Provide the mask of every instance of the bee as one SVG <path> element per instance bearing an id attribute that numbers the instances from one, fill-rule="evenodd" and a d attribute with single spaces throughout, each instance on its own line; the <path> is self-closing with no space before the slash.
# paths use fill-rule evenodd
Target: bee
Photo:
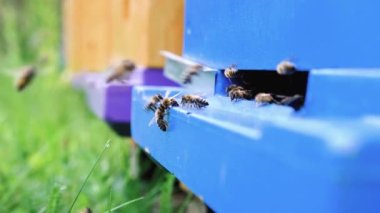
<path id="1" fill-rule="evenodd" d="M 26 88 L 32 81 L 34 78 L 37 72 L 35 67 L 31 66 L 29 66 L 24 68 L 20 71 L 20 75 L 16 81 L 16 87 L 19 92 L 20 92 Z"/>
<path id="2" fill-rule="evenodd" d="M 159 106 L 156 110 L 155 112 L 155 116 L 156 122 L 159 128 L 163 131 L 167 131 L 168 126 L 168 122 L 166 121 L 164 117 L 166 115 L 167 109 L 168 111 L 171 107 L 175 107 L 179 106 L 178 102 L 173 98 L 164 98 Z"/>
<path id="3" fill-rule="evenodd" d="M 154 112 L 154 116 L 150 122 L 149 121 L 149 126 L 150 126 L 155 122 L 156 122 L 158 126 L 162 131 L 166 131 L 168 127 L 168 123 L 165 119 L 165 115 L 166 115 L 168 110 L 173 107 L 178 107 L 179 105 L 175 97 L 179 95 L 181 93 L 178 93 L 172 97 L 168 97 L 170 92 L 171 91 L 167 91 L 164 97 L 158 94 L 156 97 L 152 97 L 152 101 L 154 98 L 154 102 L 157 102 L 155 106 L 153 107 L 155 108 Z M 147 107 L 145 108 L 149 110 L 149 108 Z M 149 102 L 148 104 L 147 106 L 149 106 Z M 158 108 L 157 104 L 159 104 Z"/>
<path id="4" fill-rule="evenodd" d="M 244 88 L 243 87 L 232 84 L 233 85 L 228 86 L 226 90 L 227 94 L 228 93 L 232 90 L 244 90 Z"/>
<path id="5" fill-rule="evenodd" d="M 230 97 L 231 101 L 237 101 L 243 99 L 249 100 L 253 99 L 253 91 L 251 90 L 247 90 L 240 86 L 234 85 L 230 85 L 227 89 L 228 96 Z"/>
<path id="6" fill-rule="evenodd" d="M 203 66 L 198 64 L 194 65 L 190 67 L 185 71 L 182 83 L 185 84 L 191 84 L 192 82 L 193 75 L 194 76 L 200 75 L 199 74 L 199 73 L 203 68 Z"/>
<path id="7" fill-rule="evenodd" d="M 124 59 L 126 60 L 123 60 L 112 69 L 112 72 L 108 77 L 106 81 L 108 83 L 113 82 L 111 81 L 117 80 L 121 81 L 123 76 L 126 74 L 130 74 L 131 72 L 135 70 L 136 67 L 134 62 L 128 59 Z"/>
<path id="8" fill-rule="evenodd" d="M 164 99 L 161 94 L 156 94 L 158 95 L 153 96 L 149 102 L 145 107 L 146 110 L 151 110 L 151 111 L 155 112 L 157 108 L 157 104 L 161 102 Z"/>
<path id="9" fill-rule="evenodd" d="M 270 93 L 258 93 L 255 97 L 255 102 L 260 105 L 271 104 L 271 103 L 280 104 L 280 102 L 275 98 L 279 98 L 275 95 Z"/>
<path id="10" fill-rule="evenodd" d="M 287 60 L 285 60 L 281 62 L 277 65 L 276 70 L 278 74 L 283 75 L 290 75 L 295 73 L 296 71 L 296 69 L 295 64 Z"/>
<path id="11" fill-rule="evenodd" d="M 236 65 L 234 64 L 230 66 L 225 69 L 224 72 L 225 77 L 229 79 L 237 78 L 238 77 L 237 73 L 238 75 L 238 70 Z"/>
<path id="12" fill-rule="evenodd" d="M 303 96 L 296 94 L 298 95 L 290 96 L 279 95 L 268 93 L 258 93 L 255 98 L 256 103 L 260 104 L 258 105 L 270 104 L 272 103 L 280 105 L 289 106 L 295 109 L 295 110 L 299 110 L 303 104 L 304 103 L 304 99 Z"/>
<path id="13" fill-rule="evenodd" d="M 181 104 L 182 106 L 193 107 L 199 109 L 207 106 L 210 104 L 207 101 L 199 96 L 193 95 L 184 95 L 183 97 L 182 95 Z"/>
<path id="14" fill-rule="evenodd" d="M 296 95 L 283 98 L 281 101 L 281 105 L 284 105 L 289 106 L 295 109 L 295 110 L 299 110 L 300 109 L 304 102 L 304 97 L 302 95 L 296 94 Z"/>

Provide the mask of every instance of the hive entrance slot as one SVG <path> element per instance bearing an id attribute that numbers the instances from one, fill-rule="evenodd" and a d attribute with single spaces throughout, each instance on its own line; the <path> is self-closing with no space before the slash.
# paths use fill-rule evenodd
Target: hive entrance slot
<path id="1" fill-rule="evenodd" d="M 227 87 L 233 84 L 241 86 L 245 89 L 252 91 L 254 96 L 259 93 L 269 93 L 279 95 L 289 96 L 300 95 L 304 97 L 304 101 L 306 94 L 308 77 L 309 71 L 298 71 L 291 75 L 279 75 L 276 71 L 258 70 L 239 70 L 234 78 L 229 79 L 224 76 L 224 71 L 220 71 L 217 75 L 215 91 L 218 94 L 227 95 L 226 91 Z"/>

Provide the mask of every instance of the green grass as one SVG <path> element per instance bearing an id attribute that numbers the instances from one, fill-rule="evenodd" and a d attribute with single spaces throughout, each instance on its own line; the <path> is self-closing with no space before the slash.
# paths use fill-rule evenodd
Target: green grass
<path id="1" fill-rule="evenodd" d="M 0 212 L 67 212 L 83 185 L 74 206 L 73 213 L 90 206 L 95 212 L 105 212 L 113 209 L 117 212 L 150 212 L 159 201 L 161 208 L 170 211 L 172 207 L 170 196 L 173 190 L 174 178 L 162 170 L 157 170 L 151 182 L 133 178 L 129 174 L 129 139 L 119 137 L 102 121 L 97 118 L 89 111 L 83 94 L 74 90 L 67 82 L 63 81 L 59 67 L 60 13 L 58 0 L 0 0 L 0 190 Z M 46 58 L 48 63 L 40 67 L 41 73 L 25 91 L 18 93 L 13 86 L 13 77 L 5 74 L 10 70 L 29 63 L 35 63 L 42 58 Z M 86 182 L 85 181 L 108 139 L 112 139 L 112 145 L 103 155 Z"/>
<path id="2" fill-rule="evenodd" d="M 43 210 L 47 212 L 67 211 L 72 202 L 107 140 L 112 138 L 112 145 L 103 156 L 81 193 L 74 208 L 74 212 L 81 208 L 90 207 L 100 212 L 106 212 L 109 208 L 110 188 L 112 193 L 112 202 L 114 206 L 144 195 L 145 199 L 123 208 L 133 212 L 148 212 L 159 196 L 163 183 L 167 182 L 163 171 L 159 171 L 154 181 L 148 182 L 130 178 L 128 171 L 129 165 L 129 150 L 128 139 L 120 138 L 111 131 L 105 123 L 95 117 L 88 110 L 83 96 L 75 91 L 68 85 L 61 82 L 59 76 L 55 73 L 38 77 L 25 92 L 19 93 L 13 88 L 12 79 L 5 75 L 0 75 L 0 83 L 2 87 L 0 94 L 0 183 L 0 212 L 39 212 Z"/>

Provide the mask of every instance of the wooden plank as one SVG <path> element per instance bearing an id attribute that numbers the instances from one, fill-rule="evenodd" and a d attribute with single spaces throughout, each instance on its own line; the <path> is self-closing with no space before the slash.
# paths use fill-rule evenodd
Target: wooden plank
<path id="1" fill-rule="evenodd" d="M 125 19 L 127 15 L 128 11 L 129 0 L 112 0 L 114 1 L 109 1 L 109 5 L 111 10 L 110 32 L 109 32 L 111 36 L 110 43 L 111 41 L 111 56 L 109 57 L 116 59 L 122 59 L 125 52 L 124 48 L 123 43 L 125 43 L 126 37 L 125 38 L 126 32 L 125 27 L 121 27 L 125 25 L 126 21 Z"/>
<path id="2" fill-rule="evenodd" d="M 108 3 L 104 1 L 95 1 L 87 0 L 83 9 L 84 14 L 75 19 L 83 19 L 83 25 L 81 29 L 82 38 L 85 39 L 81 41 L 83 46 L 83 54 L 77 57 L 83 57 L 83 68 L 92 69 L 100 69 L 105 67 L 107 63 L 107 58 L 109 57 L 110 47 L 110 12 Z"/>
<path id="3" fill-rule="evenodd" d="M 75 19 L 76 15 L 77 17 L 81 10 L 81 1 L 69 0 L 63 1 L 64 15 L 64 19 L 63 24 L 64 28 L 63 32 L 64 36 L 64 54 L 66 62 L 69 68 L 74 69 L 79 69 L 81 60 L 80 59 L 81 51 L 82 49 L 80 45 L 81 43 L 81 33 L 82 19 Z"/>
<path id="4" fill-rule="evenodd" d="M 151 62 L 151 66 L 162 66 L 165 60 L 157 53 L 161 50 L 168 50 L 178 55 L 182 55 L 183 32 L 184 12 L 184 0 L 161 0 L 159 1 L 151 1 L 151 12 L 149 15 L 149 35 L 150 35 L 147 54 L 148 54 L 148 62 Z"/>
<path id="5" fill-rule="evenodd" d="M 68 66 L 70 70 L 79 70 L 83 69 L 96 70 L 101 70 L 105 68 L 110 61 L 127 57 L 133 59 L 140 65 L 152 67 L 163 67 L 163 58 L 159 55 L 159 51 L 165 49 L 180 54 L 182 49 L 183 15 L 183 9 L 184 5 L 183 1 L 173 0 L 162 0 L 158 1 L 142 0 L 99 0 L 95 1 L 87 0 L 76 1 L 72 0 L 66 0 L 64 3 L 64 24 L 65 54 Z"/>
<path id="6" fill-rule="evenodd" d="M 123 43 L 123 47 L 125 55 L 130 58 L 134 60 L 139 64 L 145 65 L 149 66 L 148 59 L 146 53 L 148 49 L 149 33 L 149 28 L 148 24 L 149 13 L 151 9 L 149 0 L 130 0 L 127 8 L 125 19 L 125 43 Z"/>

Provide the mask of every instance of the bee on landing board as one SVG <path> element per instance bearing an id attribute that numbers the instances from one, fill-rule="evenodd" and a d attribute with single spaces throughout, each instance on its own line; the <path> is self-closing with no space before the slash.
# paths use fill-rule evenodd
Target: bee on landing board
<path id="1" fill-rule="evenodd" d="M 123 77 L 127 74 L 129 75 L 132 71 L 134 71 L 136 67 L 134 62 L 128 59 L 126 59 L 119 62 L 114 68 L 113 66 L 112 72 L 108 77 L 106 80 L 107 83 L 109 83 L 115 80 L 117 80 L 122 81 Z"/>
<path id="2" fill-rule="evenodd" d="M 270 93 L 258 93 L 255 97 L 255 102 L 259 105 L 272 104 L 270 103 L 280 104 L 280 103 L 277 99 L 276 101 L 275 95 L 274 95 Z"/>
<path id="3" fill-rule="evenodd" d="M 296 72 L 296 68 L 295 64 L 287 60 L 285 60 L 281 62 L 277 65 L 276 70 L 278 74 L 283 75 L 291 75 L 295 73 Z"/>
<path id="4" fill-rule="evenodd" d="M 146 106 L 145 107 L 146 110 L 150 110 L 154 112 L 156 111 L 157 107 L 158 104 L 164 99 L 161 94 L 156 94 L 158 95 L 153 96 Z"/>
<path id="5" fill-rule="evenodd" d="M 192 82 L 192 80 L 193 76 L 197 76 L 199 73 L 203 68 L 203 66 L 198 64 L 191 66 L 184 72 L 184 74 L 182 83 L 185 84 L 191 84 Z"/>
<path id="6" fill-rule="evenodd" d="M 209 104 L 206 99 L 201 98 L 200 96 L 192 95 L 183 95 L 181 101 L 181 105 L 187 107 L 193 107 L 199 109 L 208 106 Z"/>
<path id="7" fill-rule="evenodd" d="M 20 72 L 20 74 L 16 81 L 16 87 L 19 92 L 20 92 L 26 88 L 32 81 L 36 75 L 37 71 L 36 71 L 35 67 L 31 66 L 30 66 L 23 68 Z"/>
<path id="8" fill-rule="evenodd" d="M 289 106 L 296 110 L 299 110 L 303 104 L 304 103 L 304 99 L 303 96 L 296 94 L 298 95 L 289 96 L 279 95 L 268 93 L 259 93 L 255 96 L 255 100 L 258 105 L 272 104 L 273 103 L 279 105 Z"/>
<path id="9" fill-rule="evenodd" d="M 228 96 L 230 97 L 231 101 L 236 101 L 244 99 L 249 100 L 253 99 L 253 91 L 251 90 L 247 90 L 240 86 L 234 85 L 230 85 L 227 89 Z"/>

